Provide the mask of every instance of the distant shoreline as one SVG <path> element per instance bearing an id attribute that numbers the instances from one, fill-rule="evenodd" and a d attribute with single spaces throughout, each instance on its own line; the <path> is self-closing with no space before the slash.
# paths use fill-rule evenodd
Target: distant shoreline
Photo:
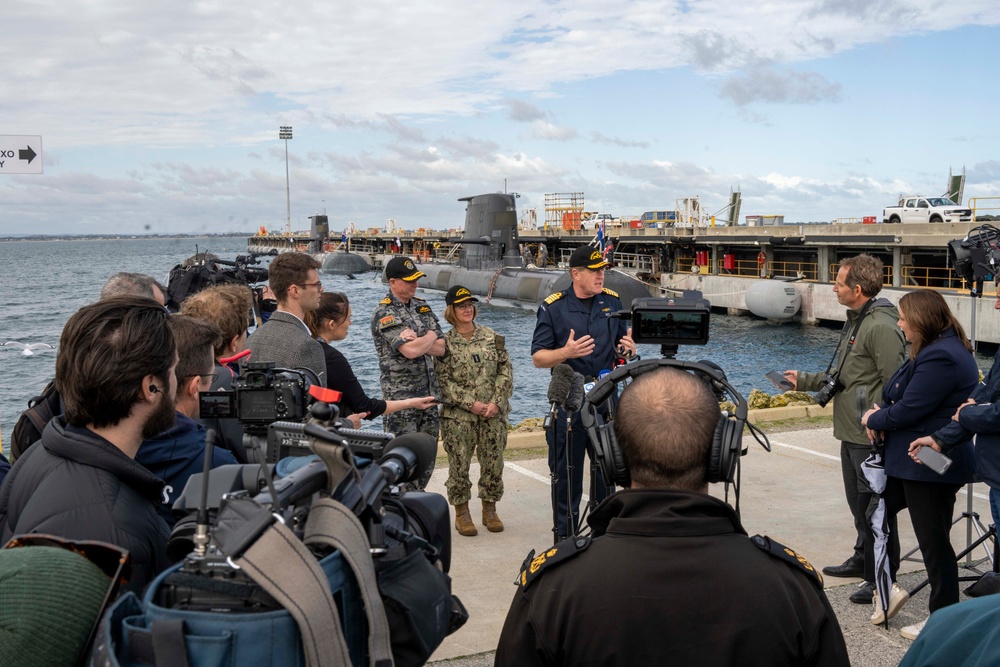
<path id="1" fill-rule="evenodd" d="M 0 237 L 0 242 L 39 242 L 93 240 L 138 240 L 161 239 L 212 238 L 244 238 L 253 236 L 253 232 L 234 232 L 215 234 L 206 233 L 196 234 L 120 234 L 116 235 L 100 234 L 60 235 L 44 235 L 10 236 Z"/>

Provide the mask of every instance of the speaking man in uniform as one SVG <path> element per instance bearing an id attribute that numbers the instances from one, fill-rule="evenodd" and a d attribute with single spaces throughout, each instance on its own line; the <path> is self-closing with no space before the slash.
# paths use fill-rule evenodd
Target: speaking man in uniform
<path id="1" fill-rule="evenodd" d="M 571 288 L 548 296 L 539 307 L 531 348 L 532 362 L 537 368 L 550 368 L 565 363 L 584 376 L 585 382 L 592 382 L 603 373 L 613 369 L 617 357 L 634 356 L 636 348 L 626 321 L 610 317 L 613 313 L 622 310 L 622 304 L 616 293 L 604 287 L 605 268 L 609 265 L 598 248 L 584 246 L 574 251 L 570 260 Z M 567 448 L 566 414 L 560 407 L 554 427 L 546 433 L 549 469 L 554 479 L 553 489 L 554 533 L 557 541 L 574 534 L 579 517 L 579 506 L 582 496 L 584 453 L 588 451 L 588 439 L 578 411 L 572 415 L 572 441 Z M 594 501 L 598 502 L 608 495 L 602 479 L 597 479 Z M 567 485 L 572 487 L 572 519 L 570 519 L 567 498 Z M 567 469 L 567 449 L 571 458 L 574 473 L 570 481 Z"/>
<path id="2" fill-rule="evenodd" d="M 418 279 L 424 275 L 408 257 L 395 257 L 386 264 L 385 275 L 389 283 L 389 293 L 378 305 L 372 315 L 371 330 L 379 362 L 381 386 L 384 400 L 397 400 L 427 396 L 440 396 L 434 368 L 434 357 L 443 357 L 446 349 L 444 335 L 437 318 L 427 303 L 421 298 L 415 296 Z M 420 431 L 439 438 L 439 419 L 437 405 L 424 410 L 414 409 L 402 410 L 383 417 L 384 430 L 398 434 Z"/>
<path id="3" fill-rule="evenodd" d="M 733 508 L 708 494 L 709 454 L 721 413 L 714 395 L 701 378 L 671 367 L 640 374 L 621 394 L 612 428 L 631 477 L 631 487 L 608 497 L 588 518 L 594 536 L 570 538 L 525 563 L 499 642 L 495 660 L 497 666 L 626 665 L 678 665 L 732 667 L 768 665 L 849 666 L 848 654 L 839 624 L 823 591 L 822 577 L 796 552 L 761 536 L 749 538 Z"/>
<path id="4" fill-rule="evenodd" d="M 841 260 L 833 290 L 839 303 L 847 308 L 845 325 L 827 373 L 805 373 L 793 370 L 785 371 L 784 376 L 800 391 L 816 391 L 821 389 L 828 374 L 836 375 L 839 389 L 833 396 L 833 434 L 841 443 L 841 464 L 846 498 L 855 524 L 856 538 L 853 552 L 842 564 L 823 568 L 824 575 L 838 577 L 864 577 L 864 582 L 850 597 L 851 602 L 870 605 L 874 592 L 874 558 L 865 556 L 872 548 L 866 545 L 866 536 L 872 531 L 865 515 L 872 497 L 860 467 L 872 448 L 860 420 L 865 411 L 881 399 L 884 385 L 904 361 L 905 343 L 902 333 L 896 323 L 899 317 L 897 308 L 886 299 L 877 297 L 883 286 L 883 266 L 881 261 L 867 253 Z M 893 524 L 890 533 L 890 548 L 898 549 L 898 535 Z"/>

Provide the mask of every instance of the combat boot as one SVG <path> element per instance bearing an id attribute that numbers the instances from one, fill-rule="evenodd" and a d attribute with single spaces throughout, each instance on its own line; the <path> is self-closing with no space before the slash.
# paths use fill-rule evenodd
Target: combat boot
<path id="1" fill-rule="evenodd" d="M 455 528 L 460 535 L 465 536 L 476 536 L 478 532 L 474 524 L 469 509 L 468 502 L 455 506 L 456 512 Z"/>
<path id="2" fill-rule="evenodd" d="M 483 525 L 491 532 L 502 532 L 504 529 L 504 525 L 496 513 L 496 502 L 483 501 L 483 512 L 482 517 Z"/>

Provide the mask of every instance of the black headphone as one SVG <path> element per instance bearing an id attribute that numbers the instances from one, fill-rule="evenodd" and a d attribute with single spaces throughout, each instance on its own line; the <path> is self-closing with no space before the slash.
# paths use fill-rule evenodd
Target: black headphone
<path id="1" fill-rule="evenodd" d="M 149 389 L 149 393 L 151 394 L 155 394 L 159 391 L 156 385 L 150 385 Z"/>
<path id="2" fill-rule="evenodd" d="M 738 462 L 741 455 L 746 453 L 742 446 L 743 429 L 747 422 L 748 404 L 741 394 L 730 384 L 721 370 L 701 363 L 669 359 L 654 359 L 620 366 L 601 379 L 587 394 L 581 410 L 581 420 L 587 431 L 606 484 L 627 487 L 631 485 L 631 475 L 617 442 L 613 427 L 613 418 L 606 423 L 600 409 L 610 397 L 619 383 L 627 379 L 634 379 L 644 373 L 664 367 L 670 367 L 692 372 L 711 383 L 714 388 L 727 393 L 736 405 L 735 415 L 724 410 L 716 427 L 708 459 L 706 479 L 709 483 L 724 482 L 728 484 L 734 481 Z"/>

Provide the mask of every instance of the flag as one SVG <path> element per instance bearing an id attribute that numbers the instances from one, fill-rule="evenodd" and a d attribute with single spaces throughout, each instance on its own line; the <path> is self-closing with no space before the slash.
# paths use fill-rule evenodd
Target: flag
<path id="1" fill-rule="evenodd" d="M 344 231 L 342 231 L 341 238 L 341 243 L 346 243 L 347 241 L 347 239 L 346 230 Z"/>
<path id="2" fill-rule="evenodd" d="M 597 239 L 599 244 L 599 248 L 603 251 L 605 247 L 605 221 L 602 219 L 598 226 L 597 235 Z"/>

